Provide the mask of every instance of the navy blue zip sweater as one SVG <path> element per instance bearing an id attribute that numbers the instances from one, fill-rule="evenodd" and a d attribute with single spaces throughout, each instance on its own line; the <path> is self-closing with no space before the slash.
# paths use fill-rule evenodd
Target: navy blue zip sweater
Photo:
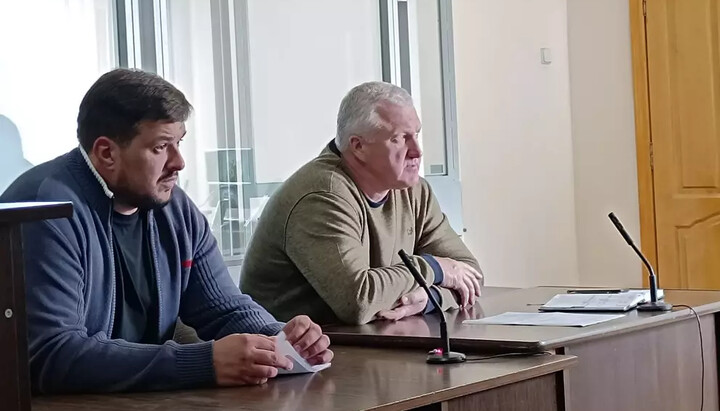
<path id="1" fill-rule="evenodd" d="M 250 298 L 240 292 L 231 279 L 206 219 L 182 190 L 176 186 L 167 206 L 148 213 L 151 246 L 158 290 L 158 328 L 160 337 L 171 335 L 178 317 L 197 331 L 199 337 L 207 342 L 183 345 L 168 340 L 160 345 L 140 344 L 111 339 L 116 301 L 111 223 L 113 204 L 112 195 L 81 150 L 77 148 L 67 154 L 33 168 L 22 175 L 0 197 L 0 202 L 49 201 L 71 201 L 74 206 L 74 217 L 26 224 L 23 228 L 27 298 L 29 349 L 32 386 L 35 393 L 102 392 L 174 389 L 212 385 L 215 381 L 212 357 L 212 341 L 233 333 L 277 334 L 283 325 Z"/>

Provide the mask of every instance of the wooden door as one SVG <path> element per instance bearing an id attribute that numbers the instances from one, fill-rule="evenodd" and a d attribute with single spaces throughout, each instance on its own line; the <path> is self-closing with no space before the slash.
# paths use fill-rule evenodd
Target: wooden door
<path id="1" fill-rule="evenodd" d="M 645 0 L 645 31 L 647 75 L 647 98 L 649 110 L 649 150 L 654 206 L 657 265 L 661 286 L 665 288 L 720 289 L 720 25 L 720 0 Z"/>

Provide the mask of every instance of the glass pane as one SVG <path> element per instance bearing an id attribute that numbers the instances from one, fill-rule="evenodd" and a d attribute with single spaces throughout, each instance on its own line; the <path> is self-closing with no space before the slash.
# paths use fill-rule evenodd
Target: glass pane
<path id="1" fill-rule="evenodd" d="M 241 259 L 261 211 L 268 198 L 281 183 L 303 164 L 315 157 L 334 136 L 336 116 L 341 99 L 350 88 L 362 82 L 381 79 L 379 13 L 377 0 L 252 0 L 246 1 L 174 0 L 168 3 L 167 78 L 184 91 L 196 110 L 187 125 L 188 134 L 183 146 L 186 164 L 180 183 L 207 217 L 226 259 Z"/>
<path id="2" fill-rule="evenodd" d="M 116 65 L 113 0 L 82 0 L 68 1 L 46 0 L 0 0 L 0 87 L 0 155 L 0 193 L 22 172 L 31 166 L 51 159 L 70 150 L 78 144 L 76 134 L 78 108 L 84 94 L 98 77 Z"/>
<path id="3" fill-rule="evenodd" d="M 250 55 L 249 59 L 251 80 L 253 137 L 256 145 L 256 177 L 259 184 L 282 182 L 303 164 L 315 156 L 335 136 L 336 116 L 340 101 L 350 88 L 365 81 L 382 79 L 380 41 L 379 2 L 375 0 L 254 0 L 248 2 Z"/>
<path id="4" fill-rule="evenodd" d="M 447 175 L 446 139 L 445 135 L 440 40 L 439 13 L 438 2 L 431 0 L 417 0 L 408 3 L 409 7 L 408 15 L 409 23 L 412 83 L 412 94 L 422 122 L 422 130 L 420 136 L 423 149 L 423 170 L 425 176 Z"/>
<path id="5" fill-rule="evenodd" d="M 180 185 L 195 202 L 200 210 L 206 217 L 224 255 L 231 256 L 241 253 L 244 248 L 242 225 L 242 190 L 238 175 L 238 158 L 236 148 L 236 136 L 228 126 L 233 124 L 226 114 L 227 109 L 233 110 L 232 104 L 226 107 L 225 91 L 231 92 L 231 85 L 227 85 L 223 70 L 232 56 L 220 46 L 227 41 L 228 2 L 214 2 L 207 0 L 175 0 L 167 3 L 167 47 L 166 52 L 167 70 L 165 77 L 183 91 L 195 110 L 186 124 L 187 135 L 181 147 L 187 164 L 180 176 Z"/>

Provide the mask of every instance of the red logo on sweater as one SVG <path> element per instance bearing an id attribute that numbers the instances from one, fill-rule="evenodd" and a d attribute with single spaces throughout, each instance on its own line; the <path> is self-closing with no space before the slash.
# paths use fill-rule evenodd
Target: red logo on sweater
<path id="1" fill-rule="evenodd" d="M 192 266 L 193 260 L 191 259 L 187 259 L 189 260 L 182 261 L 182 263 L 181 264 L 183 268 L 190 268 Z"/>

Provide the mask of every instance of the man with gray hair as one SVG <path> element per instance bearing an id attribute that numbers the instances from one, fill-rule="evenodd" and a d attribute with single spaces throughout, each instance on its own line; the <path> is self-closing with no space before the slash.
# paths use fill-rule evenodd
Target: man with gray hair
<path id="1" fill-rule="evenodd" d="M 337 135 L 321 154 L 294 173 L 271 198 L 263 212 L 246 254 L 241 273 L 241 289 L 282 321 L 304 313 L 320 324 L 338 323 L 363 324 L 376 319 L 397 319 L 434 310 L 472 306 L 479 295 L 483 278 L 478 263 L 449 224 L 427 182 L 419 176 L 421 152 L 418 140 L 420 122 L 409 94 L 401 88 L 384 82 L 368 82 L 355 87 L 342 100 L 337 119 Z M 442 306 L 434 307 L 397 255 L 400 248 L 407 251 Z"/>

